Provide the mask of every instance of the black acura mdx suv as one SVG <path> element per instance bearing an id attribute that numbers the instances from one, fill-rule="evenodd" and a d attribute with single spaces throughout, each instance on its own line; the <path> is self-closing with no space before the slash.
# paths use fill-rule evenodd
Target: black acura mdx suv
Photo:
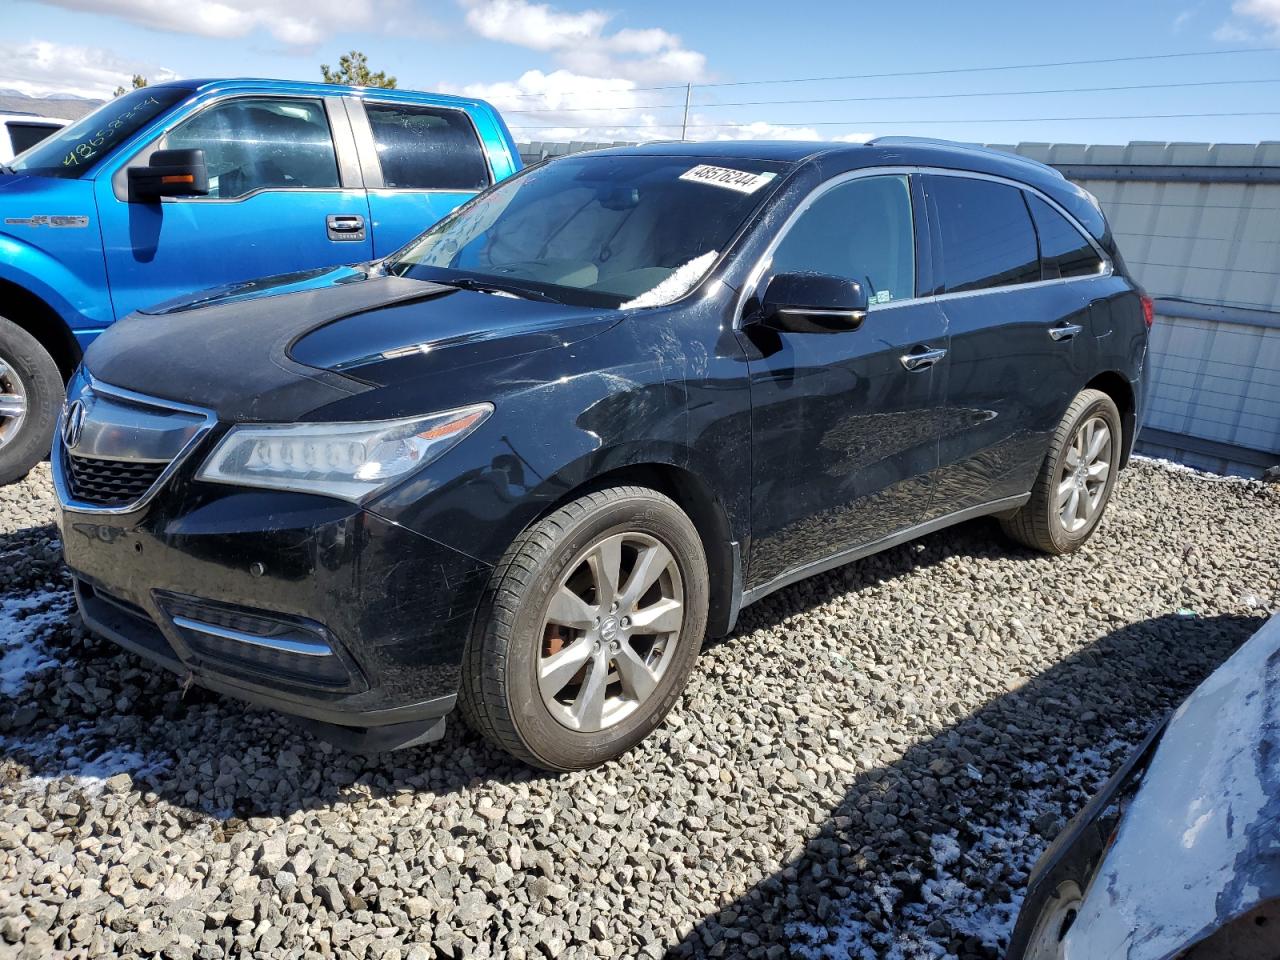
<path id="1" fill-rule="evenodd" d="M 657 726 L 684 688 L 704 637 L 731 632 L 740 608 L 792 582 L 962 520 L 994 514 L 1017 541 L 1054 554 L 1074 550 L 1094 531 L 1133 443 L 1152 306 L 1126 272 L 1097 201 L 1048 167 L 996 151 L 893 137 L 861 145 L 782 143 L 667 143 L 572 156 L 533 167 L 487 190 L 389 259 L 217 289 L 130 316 L 94 342 L 72 384 L 52 456 L 67 558 L 88 627 L 206 687 L 295 715 L 348 749 L 379 750 L 435 740 L 456 702 L 474 728 L 524 761 L 554 770 L 588 767 L 621 754 Z"/>

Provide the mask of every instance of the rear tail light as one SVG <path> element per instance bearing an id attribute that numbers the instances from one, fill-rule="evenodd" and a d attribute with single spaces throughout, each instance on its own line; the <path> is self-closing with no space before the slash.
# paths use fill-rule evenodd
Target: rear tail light
<path id="1" fill-rule="evenodd" d="M 1141 297 L 1141 301 L 1145 323 L 1149 329 L 1153 326 L 1155 315 L 1154 300 L 1149 296 L 1144 293 Z"/>

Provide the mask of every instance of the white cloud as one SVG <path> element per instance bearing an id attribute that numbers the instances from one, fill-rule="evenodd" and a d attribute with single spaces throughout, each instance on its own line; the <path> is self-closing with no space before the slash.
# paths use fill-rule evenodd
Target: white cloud
<path id="1" fill-rule="evenodd" d="M 684 47 L 680 37 L 661 28 L 625 28 L 606 32 L 613 14 L 593 9 L 567 13 L 545 3 L 532 3 L 527 0 L 457 0 L 465 11 L 466 24 L 475 33 L 488 39 L 551 54 L 560 66 L 578 74 L 619 77 L 647 84 L 697 81 L 705 77 L 706 59 L 704 54 Z"/>
<path id="2" fill-rule="evenodd" d="M 114 16 L 134 24 L 156 30 L 222 39 L 242 38 L 259 29 L 267 30 L 276 40 L 291 46 L 313 46 L 335 33 L 355 29 L 375 23 L 379 0 L 307 0 L 306 4 L 291 0 L 153 0 L 42 0 L 47 4 L 67 9 Z"/>
<path id="3" fill-rule="evenodd" d="M 1280 0 L 1237 0 L 1232 7 L 1232 14 L 1245 22 L 1229 21 L 1221 25 L 1215 32 L 1215 39 L 1225 42 L 1243 42 L 1264 40 L 1270 42 L 1280 42 Z"/>
<path id="4" fill-rule="evenodd" d="M 680 90 L 639 90 L 633 81 L 618 77 L 608 79 L 560 70 L 549 73 L 531 69 L 514 81 L 457 86 L 438 84 L 439 90 L 488 100 L 500 109 L 518 140 L 610 142 L 680 138 L 684 99 Z M 855 131 L 832 136 L 812 127 L 777 124 L 766 121 L 744 121 L 722 115 L 711 115 L 694 109 L 689 115 L 688 139 L 709 140 L 790 139 L 819 141 L 862 142 L 874 135 Z"/>
<path id="5" fill-rule="evenodd" d="M 85 97 L 106 98 L 119 86 L 129 87 L 133 74 L 143 74 L 153 83 L 177 77 L 172 70 L 118 55 L 112 51 L 89 47 L 63 45 L 47 41 L 34 41 L 20 44 L 0 44 L 0 88 L 13 89 L 30 96 L 40 96 L 51 93 L 68 93 Z"/>

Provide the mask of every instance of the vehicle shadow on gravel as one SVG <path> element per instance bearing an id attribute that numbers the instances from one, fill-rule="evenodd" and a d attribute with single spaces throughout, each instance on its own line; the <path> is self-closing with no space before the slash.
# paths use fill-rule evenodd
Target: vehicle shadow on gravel
<path id="1" fill-rule="evenodd" d="M 929 739 L 909 745 L 898 761 L 854 774 L 844 796 L 798 856 L 737 900 L 703 919 L 667 956 L 934 957 L 939 946 L 962 959 L 1000 957 L 1031 865 L 1063 824 L 1108 777 L 1143 735 L 1265 622 L 1264 617 L 1166 615 L 1117 627 L 1077 653 L 994 700 Z"/>

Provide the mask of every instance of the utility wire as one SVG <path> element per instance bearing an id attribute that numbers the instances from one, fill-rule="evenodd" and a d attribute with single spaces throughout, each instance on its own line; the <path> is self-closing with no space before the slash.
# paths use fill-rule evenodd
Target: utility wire
<path id="1" fill-rule="evenodd" d="M 708 103 L 695 103 L 690 106 L 697 109 L 756 106 L 928 100 L 983 97 L 1043 95 L 1149 90 L 1280 83 L 1280 78 L 1182 82 L 1111 86 L 980 92 L 836 98 L 791 99 Z M 548 108 L 505 110 L 504 114 L 533 114 L 614 111 L 636 111 L 670 109 L 681 109 L 687 105 L 681 103 L 655 105 Z"/>
<path id="2" fill-rule="evenodd" d="M 787 84 L 817 82 L 951 75 L 959 74 L 1136 62 L 1145 62 L 1186 58 L 1211 57 L 1280 52 L 1280 47 L 1258 47 L 1227 50 L 1172 53 L 1020 64 L 1011 64 L 869 74 L 841 75 L 698 83 L 688 84 L 684 83 L 642 87 L 614 88 L 574 91 L 574 95 L 588 93 L 628 93 L 667 90 L 701 89 L 755 85 Z M 542 98 L 546 93 L 532 94 L 512 94 L 517 98 Z"/>
<path id="3" fill-rule="evenodd" d="M 1150 120 L 1161 119 L 1267 117 L 1280 116 L 1280 110 L 1255 112 L 1178 113 L 1139 115 L 1050 116 L 1038 117 L 998 117 L 955 119 L 876 120 L 861 119 L 830 121 L 756 121 L 784 127 L 845 126 L 931 125 L 944 124 L 1057 122 L 1113 120 Z M 674 126 L 669 124 L 613 124 L 599 125 L 608 130 L 631 129 L 648 129 L 653 130 Z M 688 124 L 688 129 L 710 129 L 749 126 L 750 123 L 724 122 Z M 571 124 L 535 125 L 512 124 L 522 130 L 548 130 L 577 129 Z"/>

